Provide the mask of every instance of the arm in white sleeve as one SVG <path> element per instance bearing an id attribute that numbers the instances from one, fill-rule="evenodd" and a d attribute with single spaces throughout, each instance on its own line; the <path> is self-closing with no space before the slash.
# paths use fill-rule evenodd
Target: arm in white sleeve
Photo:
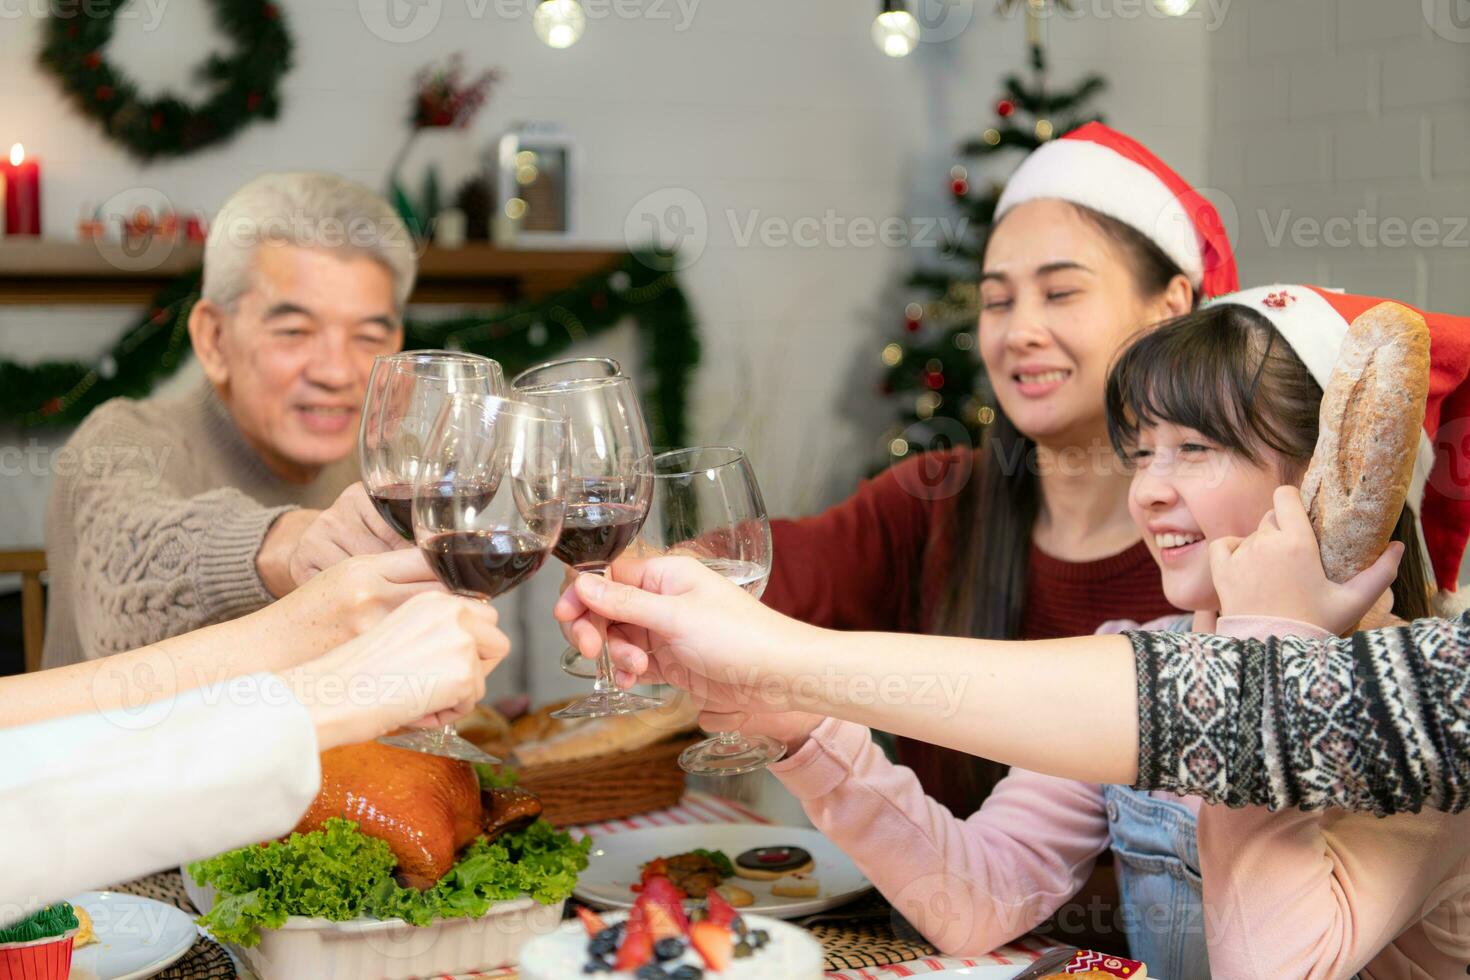
<path id="1" fill-rule="evenodd" d="M 252 674 L 128 711 L 117 709 L 67 717 L 0 731 L 0 918 L 0 924 L 80 890 L 109 885 L 289 832 L 318 792 L 320 779 L 317 739 L 309 714 L 276 674 Z"/>

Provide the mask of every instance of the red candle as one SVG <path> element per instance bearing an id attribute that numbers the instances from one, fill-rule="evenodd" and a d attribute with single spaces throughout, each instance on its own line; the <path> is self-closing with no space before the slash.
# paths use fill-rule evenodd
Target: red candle
<path id="1" fill-rule="evenodd" d="M 41 234 L 40 190 L 39 161 L 26 159 L 23 146 L 17 142 L 11 149 L 8 162 L 0 162 L 0 173 L 4 180 L 5 231 L 7 235 L 37 236 Z"/>

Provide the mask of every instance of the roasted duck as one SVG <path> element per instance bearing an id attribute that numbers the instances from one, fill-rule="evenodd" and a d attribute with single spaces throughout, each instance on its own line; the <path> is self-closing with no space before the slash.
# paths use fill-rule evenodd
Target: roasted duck
<path id="1" fill-rule="evenodd" d="M 492 838 L 527 825 L 538 817 L 542 808 L 536 796 L 519 790 L 496 790 L 482 794 L 473 768 L 467 763 L 369 742 L 334 748 L 321 754 L 322 783 L 320 792 L 294 830 L 304 832 L 319 829 L 325 820 L 334 816 L 355 821 L 363 833 L 386 841 L 398 859 L 397 877 L 405 885 L 423 890 L 432 887 L 454 864 L 458 851 L 482 833 Z"/>

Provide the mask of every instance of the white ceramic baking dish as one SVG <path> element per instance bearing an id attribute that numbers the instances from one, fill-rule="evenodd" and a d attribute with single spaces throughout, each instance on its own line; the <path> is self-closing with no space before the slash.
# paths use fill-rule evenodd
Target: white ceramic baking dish
<path id="1" fill-rule="evenodd" d="M 564 902 L 544 906 L 527 897 L 495 904 L 479 919 L 444 919 L 425 927 L 414 927 L 399 919 L 387 920 L 365 919 L 343 922 L 293 916 L 279 929 L 263 930 L 260 944 L 247 948 L 229 944 L 229 948 L 262 980 L 358 980 L 369 977 L 396 980 L 464 973 L 514 964 L 523 945 L 534 937 L 554 931 L 561 922 Z M 214 889 L 196 884 L 185 871 L 182 875 L 187 892 L 201 911 L 213 907 Z"/>

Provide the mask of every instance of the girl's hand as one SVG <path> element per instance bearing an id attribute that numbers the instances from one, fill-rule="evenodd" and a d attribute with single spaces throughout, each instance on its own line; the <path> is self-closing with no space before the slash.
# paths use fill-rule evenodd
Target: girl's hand
<path id="1" fill-rule="evenodd" d="M 612 566 L 606 578 L 582 574 L 554 608 L 557 619 L 570 626 L 571 637 L 584 656 L 595 657 L 601 647 L 597 629 L 589 614 L 603 616 L 612 624 L 607 635 L 620 686 L 641 682 L 670 683 L 702 699 L 746 713 L 761 713 L 790 707 L 791 683 L 782 672 L 794 652 L 813 642 L 816 629 L 774 612 L 722 576 L 688 557 L 664 557 L 649 559 L 621 559 Z"/>
<path id="2" fill-rule="evenodd" d="M 1370 610 L 1394 581 L 1404 545 L 1393 541 L 1375 563 L 1345 584 L 1331 583 L 1323 572 L 1318 544 L 1298 489 L 1285 485 L 1274 492 L 1275 509 L 1264 517 L 1258 529 L 1247 538 L 1219 538 L 1210 544 L 1211 567 L 1222 615 L 1270 616 L 1308 623 L 1339 634 L 1353 627 Z"/>
<path id="3" fill-rule="evenodd" d="M 439 592 L 413 597 L 370 631 L 318 658 L 280 674 L 312 716 L 321 749 L 363 741 L 408 724 L 444 725 L 469 712 L 484 694 L 484 679 L 509 653 L 509 640 L 497 626 L 498 615 L 492 605 Z"/>

